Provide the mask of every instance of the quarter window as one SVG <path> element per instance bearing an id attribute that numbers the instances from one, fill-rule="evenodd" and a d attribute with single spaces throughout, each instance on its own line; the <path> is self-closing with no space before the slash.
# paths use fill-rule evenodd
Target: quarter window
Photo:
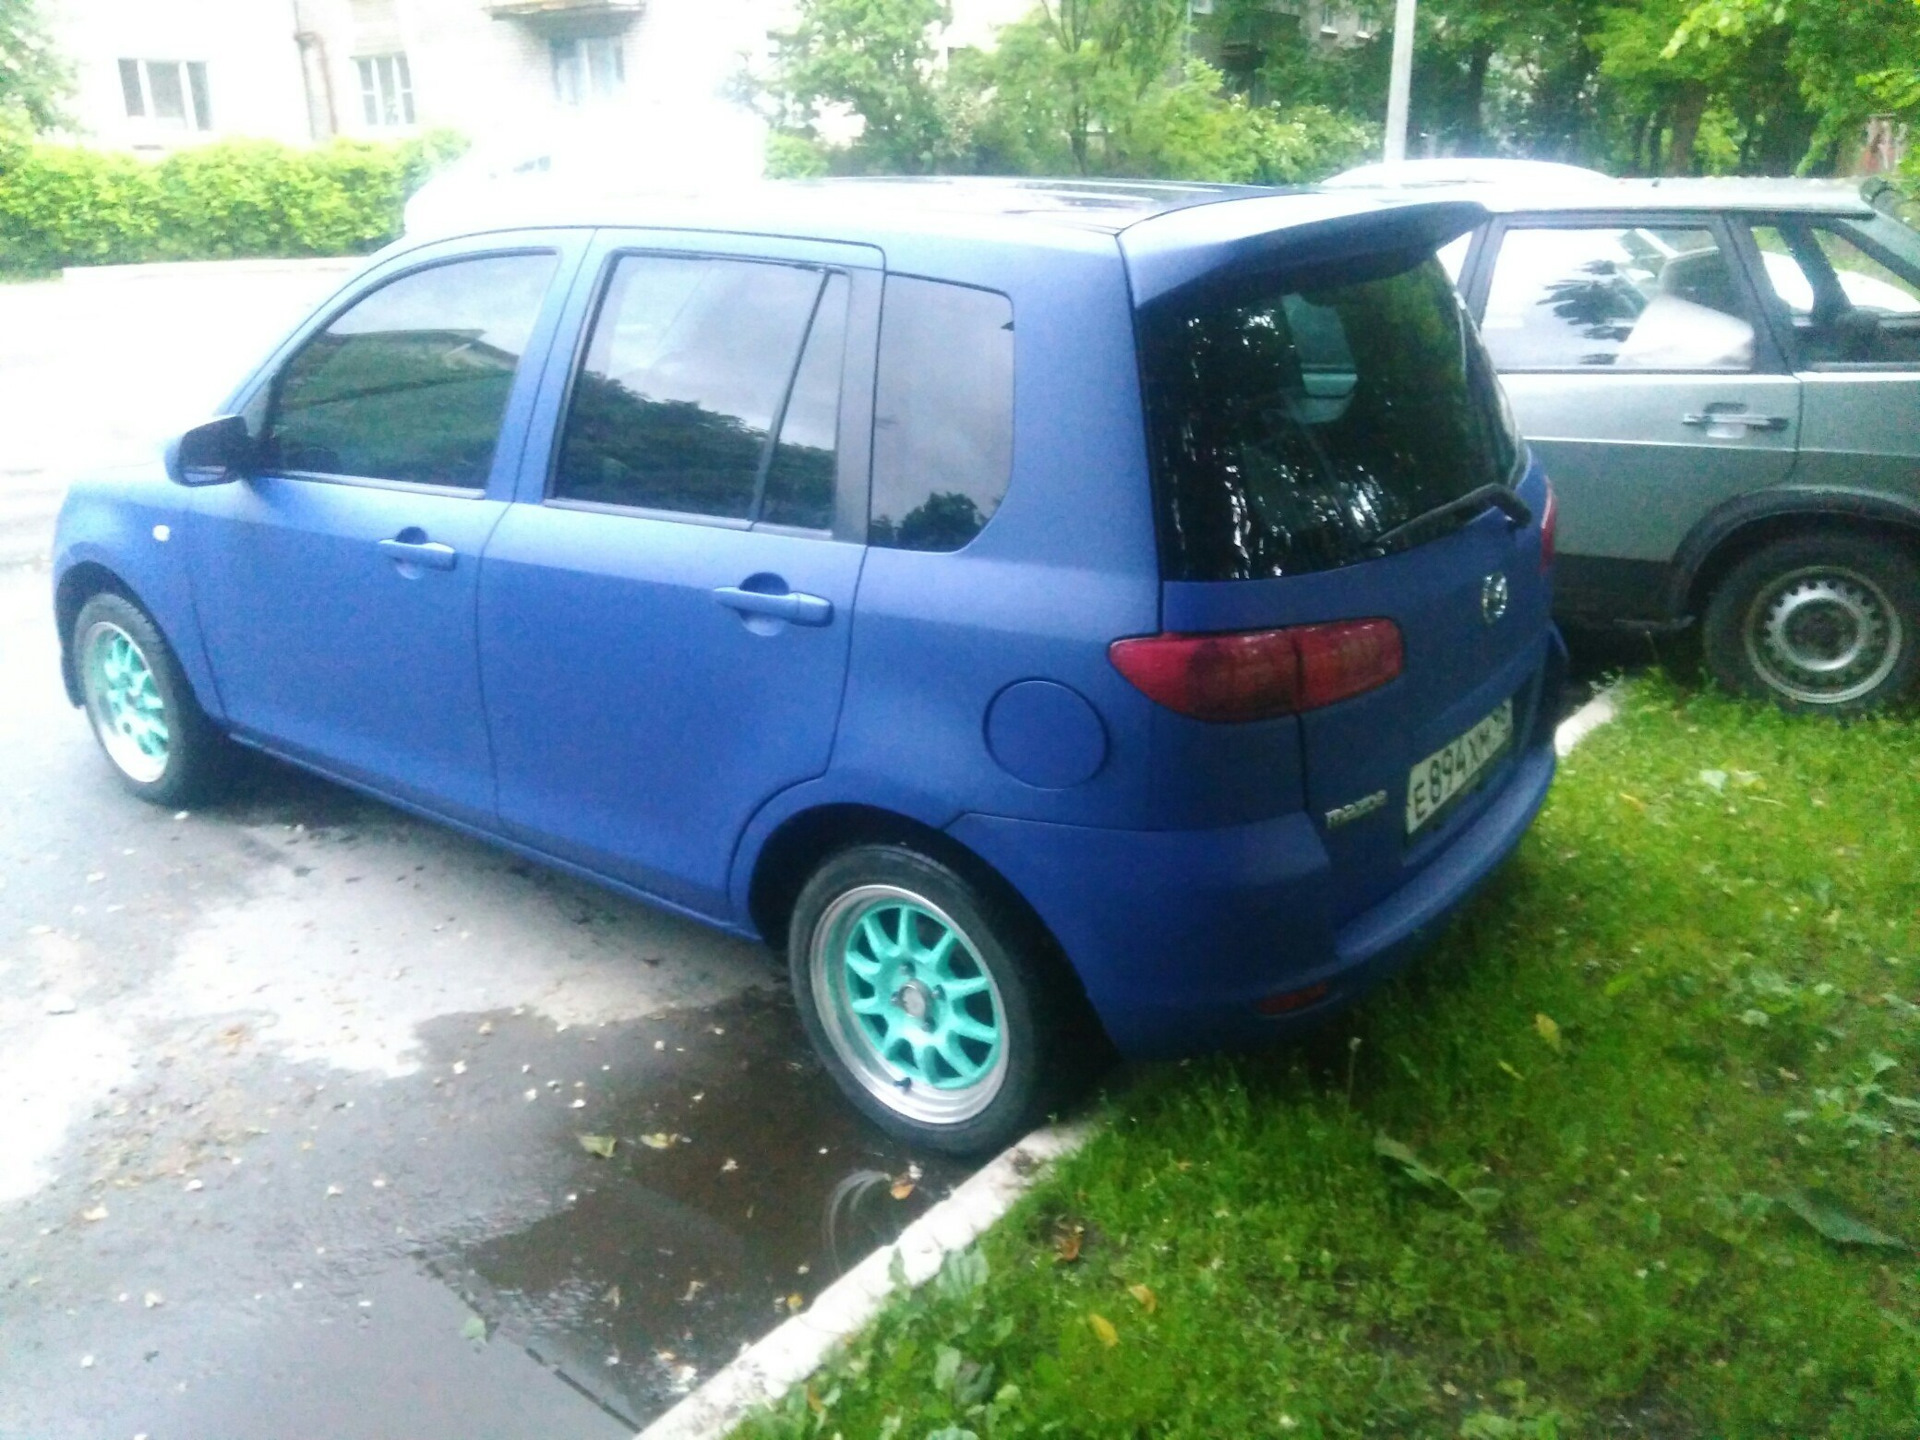
<path id="1" fill-rule="evenodd" d="M 1726 256 L 1713 234 L 1704 228 L 1629 227 L 1517 228 L 1504 235 L 1480 328 L 1498 369 L 1512 371 L 1598 368 L 1740 372 L 1752 367 L 1755 335 Z"/>
<path id="2" fill-rule="evenodd" d="M 266 426 L 271 466 L 284 471 L 477 489 L 487 483 L 504 408 L 557 262 L 551 253 L 488 256 L 438 265 L 384 284 L 337 317 L 289 362 L 276 381 Z"/>
<path id="3" fill-rule="evenodd" d="M 120 59 L 118 67 L 127 117 L 146 121 L 158 127 L 205 131 L 213 128 L 206 64 L 199 61 L 168 61 Z"/>
<path id="4" fill-rule="evenodd" d="M 361 90 L 364 122 L 371 127 L 394 127 L 414 124 L 415 116 L 408 61 L 404 53 L 359 57 L 355 61 Z"/>
<path id="5" fill-rule="evenodd" d="M 777 459 L 781 514 L 819 513 L 819 486 L 806 478 L 822 449 L 831 457 L 832 430 L 824 421 L 826 377 L 801 373 L 803 402 L 783 427 L 781 413 L 826 276 L 816 270 L 784 264 L 654 255 L 628 255 L 618 261 L 601 304 L 583 366 L 576 377 L 551 493 L 559 498 L 750 522 Z M 782 429 L 778 456 L 768 442 L 777 425 Z M 844 313 L 844 284 L 831 290 Z M 821 346 L 833 344 L 824 317 Z M 836 411 L 838 371 L 831 376 Z"/>
<path id="6" fill-rule="evenodd" d="M 1886 364 L 1910 367 L 1920 362 L 1920 282 L 1873 255 L 1836 227 L 1826 225 L 1789 224 L 1784 228 L 1762 225 L 1752 230 L 1767 285 L 1787 311 L 1793 327 L 1798 364 L 1815 368 L 1835 364 Z"/>
<path id="7" fill-rule="evenodd" d="M 886 282 L 880 338 L 869 542 L 875 546 L 928 551 L 952 551 L 966 545 L 993 516 L 1007 489 L 1012 464 L 1014 335 L 1011 301 L 995 292 L 920 279 L 893 277 Z"/>

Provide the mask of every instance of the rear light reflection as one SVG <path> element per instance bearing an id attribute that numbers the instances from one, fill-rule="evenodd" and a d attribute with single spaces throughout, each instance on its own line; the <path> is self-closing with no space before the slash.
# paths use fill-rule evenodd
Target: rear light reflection
<path id="1" fill-rule="evenodd" d="M 1329 994 L 1330 986 L 1323 982 L 1302 989 L 1280 992 L 1263 998 L 1255 1003 L 1254 1009 L 1261 1015 L 1274 1016 L 1295 1012 L 1318 1002 Z"/>
<path id="2" fill-rule="evenodd" d="M 1110 659 L 1121 674 L 1148 697 L 1181 714 L 1207 721 L 1239 722 L 1283 716 L 1315 709 L 1384 685 L 1401 674 L 1404 660 L 1402 636 L 1394 621 L 1376 618 L 1248 632 L 1196 635 L 1166 634 L 1117 640 L 1110 647 Z"/>

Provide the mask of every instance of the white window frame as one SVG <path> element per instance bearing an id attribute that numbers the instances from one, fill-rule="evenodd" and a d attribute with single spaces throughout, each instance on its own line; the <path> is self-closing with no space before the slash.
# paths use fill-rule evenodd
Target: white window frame
<path id="1" fill-rule="evenodd" d="M 604 103 L 621 98 L 625 93 L 624 34 L 555 37 L 549 40 L 554 100 L 560 105 L 575 108 Z M 612 62 L 596 72 L 594 61 L 596 49 Z"/>
<path id="2" fill-rule="evenodd" d="M 123 57 L 118 62 L 124 104 L 133 97 L 126 92 L 127 67 L 132 66 L 137 79 L 141 111 L 127 114 L 129 122 L 156 129 L 203 133 L 212 131 L 209 75 L 206 62 L 194 60 L 157 60 Z M 176 75 L 182 100 L 182 117 L 178 119 L 158 116 L 154 100 L 152 74 L 155 69 L 171 69 Z M 193 73 L 197 69 L 201 82 L 198 92 L 193 84 Z"/>
<path id="3" fill-rule="evenodd" d="M 404 50 L 353 57 L 361 92 L 363 119 L 368 127 L 381 129 L 402 128 L 414 125 L 416 120 L 408 59 Z"/>

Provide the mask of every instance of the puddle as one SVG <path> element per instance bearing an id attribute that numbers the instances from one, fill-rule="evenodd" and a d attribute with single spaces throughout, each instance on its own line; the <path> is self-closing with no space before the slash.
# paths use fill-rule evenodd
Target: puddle
<path id="1" fill-rule="evenodd" d="M 902 1148 L 855 1115 L 807 1047 L 788 998 L 770 990 L 642 1021 L 563 1031 L 533 1016 L 495 1015 L 489 1049 L 496 1055 L 538 1056 L 514 1081 L 537 1102 L 561 1107 L 573 1123 L 559 1138 L 573 1158 L 541 1168 L 565 1190 L 552 1212 L 521 1228 L 428 1251 L 427 1263 L 508 1341 L 521 1345 L 636 1426 L 656 1416 L 875 1247 L 890 1240 L 968 1172 L 965 1167 Z M 578 1135 L 612 1138 L 612 1158 L 589 1154 Z M 896 1200 L 894 1181 L 919 1171 L 911 1194 Z"/>

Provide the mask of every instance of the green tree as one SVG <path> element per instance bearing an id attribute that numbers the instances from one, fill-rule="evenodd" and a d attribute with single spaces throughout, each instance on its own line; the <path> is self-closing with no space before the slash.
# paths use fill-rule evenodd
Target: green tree
<path id="1" fill-rule="evenodd" d="M 1313 178 L 1356 158 L 1374 143 L 1371 129 L 1320 105 L 1283 111 L 1235 93 L 1221 69 L 1187 55 L 1186 0 L 1044 0 L 1026 19 L 1001 28 L 995 50 L 956 66 L 954 83 L 988 96 L 973 131 L 983 169 L 1279 183 Z"/>
<path id="2" fill-rule="evenodd" d="M 1820 170 L 1848 157 L 1842 151 L 1859 136 L 1868 117 L 1887 113 L 1911 122 L 1920 118 L 1920 0 L 1700 0 L 1687 8 L 1662 53 L 1673 62 L 1689 56 L 1713 56 L 1731 48 L 1771 45 L 1783 51 L 1786 70 L 1816 122 L 1798 166 L 1803 170 Z"/>
<path id="3" fill-rule="evenodd" d="M 71 87 L 70 69 L 54 50 L 38 13 L 37 0 L 0 0 L 0 124 L 9 110 L 24 117 L 27 126 L 36 131 L 51 130 L 65 121 L 63 102 Z"/>
<path id="4" fill-rule="evenodd" d="M 951 19 L 945 0 L 803 0 L 793 29 L 772 33 L 774 74 L 760 91 L 774 102 L 776 129 L 817 141 L 821 118 L 839 108 L 860 117 L 865 127 L 853 148 L 854 168 L 891 173 L 922 173 L 934 169 L 950 152 L 931 35 L 932 27 Z M 790 146 L 779 155 L 782 166 L 805 170 L 815 168 Z"/>

